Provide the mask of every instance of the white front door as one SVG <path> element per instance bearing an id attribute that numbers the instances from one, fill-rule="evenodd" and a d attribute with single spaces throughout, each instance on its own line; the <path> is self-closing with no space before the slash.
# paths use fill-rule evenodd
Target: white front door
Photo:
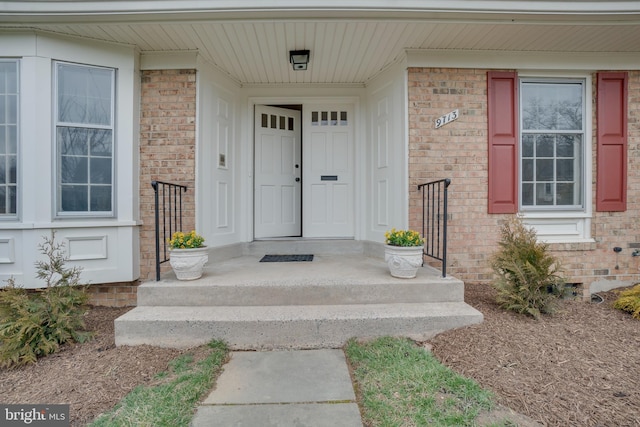
<path id="1" fill-rule="evenodd" d="M 298 236 L 302 235 L 301 224 L 301 138 L 300 111 L 260 105 L 256 105 L 255 118 L 255 174 L 254 178 L 255 200 L 254 231 L 255 238 L 265 238 Z"/>
<path id="2" fill-rule="evenodd" d="M 354 238 L 354 110 L 351 104 L 327 105 L 310 105 L 304 104 L 304 139 L 303 143 L 304 175 L 303 197 L 304 201 L 303 233 L 305 237 Z"/>

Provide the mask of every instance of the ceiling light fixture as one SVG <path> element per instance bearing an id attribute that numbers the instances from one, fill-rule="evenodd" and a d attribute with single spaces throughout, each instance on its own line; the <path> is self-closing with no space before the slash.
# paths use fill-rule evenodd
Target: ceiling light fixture
<path id="1" fill-rule="evenodd" d="M 291 65 L 292 63 L 293 70 L 297 71 L 302 70 L 306 70 L 309 62 L 310 54 L 310 50 L 295 50 L 289 52 L 289 58 Z"/>

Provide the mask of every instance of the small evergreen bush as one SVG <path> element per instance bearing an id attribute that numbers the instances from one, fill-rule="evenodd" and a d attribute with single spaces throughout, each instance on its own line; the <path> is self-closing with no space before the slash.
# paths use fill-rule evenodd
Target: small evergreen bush
<path id="1" fill-rule="evenodd" d="M 640 320 L 640 284 L 636 284 L 633 288 L 620 292 L 620 296 L 614 303 L 614 308 L 622 310 L 631 313 L 632 317 Z"/>
<path id="2" fill-rule="evenodd" d="M 40 252 L 46 256 L 46 261 L 36 261 L 37 277 L 45 281 L 46 288 L 30 291 L 17 286 L 13 277 L 7 280 L 7 286 L 0 290 L 0 367 L 11 367 L 33 363 L 41 356 L 56 352 L 62 344 L 72 341 L 85 342 L 92 334 L 84 330 L 84 321 L 85 305 L 88 299 L 85 287 L 79 284 L 81 269 L 77 267 L 65 268 L 63 249 L 64 245 L 55 243 L 55 232 L 50 238 L 44 237 L 44 243 L 39 245 Z"/>
<path id="3" fill-rule="evenodd" d="M 526 226 L 520 217 L 514 217 L 504 223 L 501 229 L 500 249 L 494 254 L 491 260 L 491 266 L 497 277 L 492 286 L 497 290 L 497 302 L 505 309 L 529 315 L 537 319 L 542 314 L 549 314 L 553 312 L 564 287 L 565 279 L 561 274 L 561 267 L 559 262 L 549 251 L 547 243 L 538 242 L 535 230 Z"/>

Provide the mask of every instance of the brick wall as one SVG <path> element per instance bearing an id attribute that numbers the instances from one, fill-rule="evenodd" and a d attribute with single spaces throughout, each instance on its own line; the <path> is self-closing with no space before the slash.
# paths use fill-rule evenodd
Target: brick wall
<path id="1" fill-rule="evenodd" d="M 89 299 L 89 304 L 98 306 L 121 307 L 135 306 L 137 302 L 137 287 L 140 282 L 134 282 L 130 283 L 116 283 L 91 285 L 88 289 Z"/>
<path id="2" fill-rule="evenodd" d="M 143 71 L 141 91 L 140 148 L 140 212 L 143 223 L 140 236 L 141 242 L 141 280 L 155 278 L 154 192 L 151 186 L 151 181 L 156 180 L 188 186 L 187 192 L 183 194 L 183 230 L 188 231 L 195 228 L 195 137 L 196 115 L 196 70 L 188 70 L 163 70 Z M 171 268 L 166 262 L 162 267 L 163 272 Z"/>
<path id="3" fill-rule="evenodd" d="M 487 214 L 487 184 L 488 174 L 486 70 L 425 68 L 410 68 L 408 77 L 409 105 L 409 141 L 410 227 L 421 229 L 420 199 L 415 187 L 420 183 L 443 178 L 452 178 L 449 194 L 449 230 L 448 273 L 469 282 L 485 282 L 491 280 L 492 274 L 487 260 L 497 248 L 500 225 L 507 215 Z M 631 257 L 633 250 L 640 247 L 640 224 L 638 217 L 640 186 L 640 72 L 629 72 L 629 115 L 628 208 L 626 212 L 604 213 L 593 211 L 591 234 L 596 243 L 551 244 L 551 248 L 562 261 L 571 282 L 584 283 L 586 287 L 593 281 L 602 279 L 639 280 L 640 257 Z M 434 119 L 458 108 L 461 115 L 457 120 L 438 129 L 434 129 Z M 594 106 L 593 151 L 593 176 L 595 180 L 596 141 L 595 110 Z M 618 245 L 624 249 L 617 257 L 612 249 Z M 593 96 L 595 101 L 595 74 Z M 595 182 L 593 188 L 595 202 Z"/>

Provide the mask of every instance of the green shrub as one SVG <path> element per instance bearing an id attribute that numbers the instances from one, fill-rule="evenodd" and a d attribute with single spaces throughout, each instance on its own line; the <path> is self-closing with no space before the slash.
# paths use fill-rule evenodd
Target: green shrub
<path id="1" fill-rule="evenodd" d="M 49 238 L 44 237 L 44 243 L 39 245 L 40 252 L 46 256 L 46 261 L 36 261 L 37 277 L 45 281 L 46 288 L 30 291 L 17 286 L 13 278 L 7 280 L 7 286 L 0 291 L 0 367 L 12 367 L 35 362 L 38 357 L 55 352 L 59 349 L 60 345 L 70 341 L 84 342 L 92 335 L 84 330 L 84 321 L 85 305 L 88 299 L 85 286 L 79 285 L 81 269 L 77 267 L 66 268 L 64 263 L 63 244 L 55 244 L 55 232 Z"/>
<path id="2" fill-rule="evenodd" d="M 565 279 L 561 274 L 562 270 L 559 262 L 549 251 L 547 243 L 538 242 L 535 230 L 526 226 L 519 217 L 514 217 L 503 224 L 501 231 L 500 249 L 494 254 L 491 260 L 491 266 L 498 278 L 492 283 L 497 292 L 497 301 L 503 308 L 538 318 L 542 314 L 548 314 L 553 312 L 564 287 Z"/>
<path id="3" fill-rule="evenodd" d="M 614 308 L 622 310 L 631 313 L 633 317 L 640 320 L 640 284 L 636 284 L 633 288 L 620 292 L 620 296 L 614 303 Z"/>

